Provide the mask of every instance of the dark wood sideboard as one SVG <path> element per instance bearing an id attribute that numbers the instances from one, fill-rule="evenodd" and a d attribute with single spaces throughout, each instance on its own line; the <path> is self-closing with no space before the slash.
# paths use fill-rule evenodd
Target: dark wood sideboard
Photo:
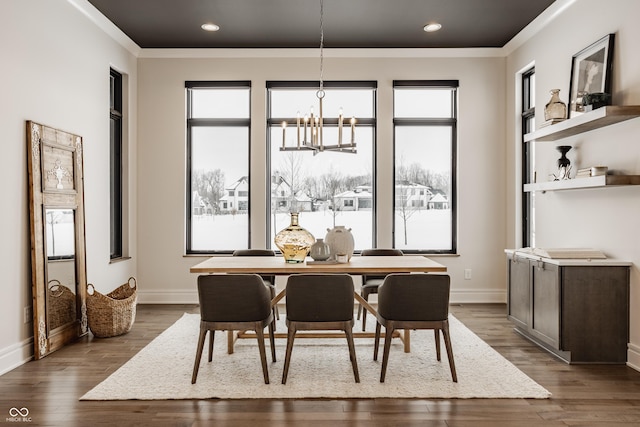
<path id="1" fill-rule="evenodd" d="M 627 360 L 627 347 L 629 336 L 629 302 L 630 262 L 607 259 L 550 259 L 506 249 L 507 257 L 508 299 L 508 318 L 514 325 L 517 332 L 568 363 L 597 363 L 624 364 Z"/>

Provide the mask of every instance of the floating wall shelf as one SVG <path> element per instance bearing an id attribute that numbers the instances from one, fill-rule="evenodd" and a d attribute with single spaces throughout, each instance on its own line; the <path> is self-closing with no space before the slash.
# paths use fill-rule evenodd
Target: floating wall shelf
<path id="1" fill-rule="evenodd" d="M 640 185 L 640 175 L 603 175 L 592 177 L 578 178 L 566 180 L 552 181 L 528 184 L 524 185 L 524 192 L 545 191 L 553 191 L 608 187 L 634 185 Z"/>
<path id="2" fill-rule="evenodd" d="M 634 118 L 640 117 L 640 106 L 605 106 L 553 125 L 548 126 L 527 134 L 523 137 L 525 142 L 535 141 L 539 142 L 550 141 L 555 141 L 564 138 L 573 136 Z"/>

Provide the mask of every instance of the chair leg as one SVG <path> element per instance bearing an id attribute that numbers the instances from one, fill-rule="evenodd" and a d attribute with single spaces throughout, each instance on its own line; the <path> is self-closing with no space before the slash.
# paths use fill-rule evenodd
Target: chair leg
<path id="1" fill-rule="evenodd" d="M 392 337 L 395 329 L 393 326 L 388 324 L 385 328 L 385 336 L 383 356 L 382 366 L 381 373 L 380 382 L 384 382 L 385 380 L 386 373 L 388 362 Z"/>
<path id="2" fill-rule="evenodd" d="M 275 326 L 275 322 L 271 322 L 268 327 L 269 327 L 269 331 L 270 345 L 272 357 L 272 362 L 276 362 L 275 339 L 274 341 Z"/>
<path id="3" fill-rule="evenodd" d="M 276 328 L 276 320 L 280 319 L 279 315 L 279 311 L 276 303 L 273 308 L 272 310 L 274 318 L 273 323 L 274 327 L 274 331 Z M 271 299 L 275 298 L 276 294 L 277 294 L 276 290 L 275 285 L 273 286 L 269 286 L 270 293 Z"/>
<path id="4" fill-rule="evenodd" d="M 289 368 L 292 350 L 296 332 L 296 328 L 295 323 L 291 322 L 288 326 L 287 342 L 286 349 L 285 360 L 283 369 L 282 384 L 286 384 Z"/>
<path id="5" fill-rule="evenodd" d="M 451 371 L 453 382 L 457 382 L 457 376 L 455 366 L 454 359 L 451 342 L 450 338 L 448 320 L 445 320 L 443 324 L 442 330 L 449 363 Z"/>
<path id="6" fill-rule="evenodd" d="M 211 362 L 212 360 L 214 344 L 214 338 L 215 330 L 210 330 L 209 333 L 210 337 L 209 341 L 208 356 L 208 362 Z"/>
<path id="7" fill-rule="evenodd" d="M 345 328 L 345 332 L 348 344 L 350 357 L 354 374 L 355 382 L 360 383 L 359 373 L 358 369 L 354 343 L 353 336 L 352 326 L 350 325 Z"/>
<path id="8" fill-rule="evenodd" d="M 441 361 L 441 346 L 439 333 L 439 329 L 435 328 L 434 331 L 434 336 L 435 340 L 436 350 L 437 361 Z"/>
<path id="9" fill-rule="evenodd" d="M 202 352 L 204 347 L 204 343 L 207 331 L 201 324 L 200 329 L 199 338 L 197 346 L 196 355 L 192 376 L 192 380 L 191 383 L 194 384 L 196 383 L 197 376 L 201 359 Z"/>
<path id="10" fill-rule="evenodd" d="M 379 344 L 380 338 L 381 329 L 381 325 L 378 321 L 376 324 L 375 338 L 374 343 L 374 351 L 373 360 L 377 362 Z"/>
<path id="11" fill-rule="evenodd" d="M 267 365 L 265 344 L 264 337 L 264 332 L 259 322 L 257 322 L 255 327 L 255 331 L 259 349 L 263 373 L 265 384 L 269 384 L 269 380 L 268 369 Z"/>
<path id="12" fill-rule="evenodd" d="M 367 310 L 363 307 L 361 307 L 362 311 L 362 331 L 364 332 L 366 328 L 366 324 Z M 366 289 L 362 291 L 361 295 L 364 300 L 368 302 L 368 299 L 369 293 L 368 289 Z"/>

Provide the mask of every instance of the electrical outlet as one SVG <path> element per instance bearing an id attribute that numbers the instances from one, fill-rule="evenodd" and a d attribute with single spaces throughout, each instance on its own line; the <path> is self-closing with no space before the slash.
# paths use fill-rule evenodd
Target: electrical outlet
<path id="1" fill-rule="evenodd" d="M 466 280 L 470 280 L 472 276 L 472 270 L 469 268 L 468 268 L 464 270 L 464 279 Z"/>
<path id="2" fill-rule="evenodd" d="M 30 306 L 25 306 L 24 309 L 23 314 L 24 318 L 23 320 L 25 324 L 32 322 L 33 319 L 31 318 L 33 317 L 32 312 L 32 307 Z"/>

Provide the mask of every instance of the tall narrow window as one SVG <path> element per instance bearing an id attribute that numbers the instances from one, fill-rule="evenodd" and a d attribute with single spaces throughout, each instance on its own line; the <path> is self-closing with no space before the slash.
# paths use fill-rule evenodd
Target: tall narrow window
<path id="1" fill-rule="evenodd" d="M 394 222 L 394 246 L 408 253 L 456 253 L 456 180 L 457 89 L 458 81 L 394 81 Z"/>
<path id="2" fill-rule="evenodd" d="M 122 107 L 122 75 L 111 68 L 110 73 L 110 259 L 115 259 L 123 257 L 123 187 L 122 130 L 122 122 L 123 118 Z"/>
<path id="3" fill-rule="evenodd" d="M 524 142 L 524 135 L 535 130 L 535 69 L 531 68 L 522 74 L 522 137 L 522 185 L 533 182 L 534 160 L 534 150 L 535 144 Z M 534 214 L 535 204 L 535 192 L 522 192 L 522 247 L 531 247 L 535 246 L 535 218 Z"/>
<path id="4" fill-rule="evenodd" d="M 249 236 L 250 187 L 249 181 L 250 103 L 250 81 L 226 82 L 186 82 L 187 98 L 187 215 L 186 253 L 200 253 L 231 252 L 237 249 L 248 248 Z"/>
<path id="5" fill-rule="evenodd" d="M 325 145 L 336 145 L 339 137 L 339 111 L 343 112 L 344 122 L 342 141 L 351 142 L 352 134 L 357 147 L 355 153 L 330 151 L 315 152 L 306 150 L 280 151 L 283 142 L 292 147 L 297 145 L 299 119 L 301 138 L 304 139 L 303 116 L 313 109 L 318 115 L 319 105 L 317 96 L 318 82 L 268 82 L 269 187 L 268 193 L 271 200 L 269 216 L 270 231 L 267 244 L 273 246 L 273 239 L 276 233 L 289 224 L 289 212 L 300 212 L 299 223 L 316 237 L 323 238 L 328 230 L 336 225 L 343 225 L 350 229 L 354 237 L 356 250 L 374 246 L 375 222 L 374 154 L 376 82 L 324 82 L 323 119 L 323 140 Z M 353 116 L 355 120 L 353 128 L 350 121 Z M 287 122 L 287 127 L 283 130 L 282 122 Z"/>

